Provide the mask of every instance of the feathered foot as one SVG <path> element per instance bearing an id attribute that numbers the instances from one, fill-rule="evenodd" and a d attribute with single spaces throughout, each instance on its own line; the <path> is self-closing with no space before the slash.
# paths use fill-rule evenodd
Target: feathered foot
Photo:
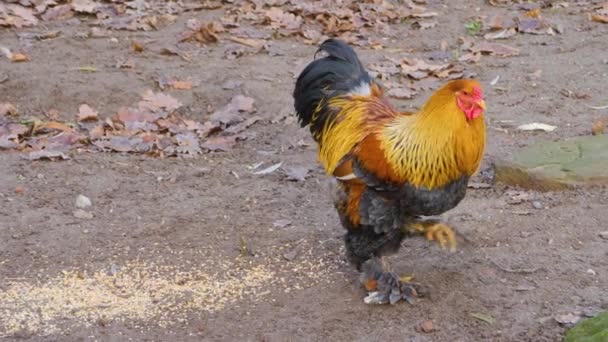
<path id="1" fill-rule="evenodd" d="M 424 234 L 426 239 L 430 241 L 436 240 L 442 249 L 448 248 L 453 253 L 456 249 L 456 244 L 457 244 L 455 232 L 447 225 L 434 220 L 428 220 L 414 223 L 407 226 L 406 230 L 411 233 Z"/>
<path id="2" fill-rule="evenodd" d="M 417 284 L 408 282 L 411 278 L 406 277 L 400 278 L 393 272 L 387 271 L 381 258 L 375 257 L 366 261 L 361 267 L 362 271 L 360 281 L 368 292 L 368 296 L 363 299 L 366 304 L 387 304 L 385 303 L 395 304 L 402 300 L 406 301 L 413 305 L 414 299 L 419 296 L 416 288 Z"/>

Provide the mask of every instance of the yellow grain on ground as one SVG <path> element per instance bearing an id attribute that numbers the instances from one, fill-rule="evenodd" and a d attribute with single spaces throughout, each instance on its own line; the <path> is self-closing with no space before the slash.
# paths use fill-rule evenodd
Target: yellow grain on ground
<path id="1" fill-rule="evenodd" d="M 59 275 L 40 282 L 30 279 L 16 279 L 0 282 L 0 337 L 61 334 L 78 325 L 90 326 L 94 324 L 104 325 L 113 322 L 151 322 L 156 326 L 169 326 L 183 322 L 193 313 L 216 312 L 231 306 L 237 306 L 242 299 L 250 303 L 271 297 L 272 293 L 282 292 L 289 293 L 332 281 L 340 273 L 337 269 L 342 262 L 342 250 L 336 254 L 321 250 L 310 241 L 300 240 L 271 250 L 260 251 L 255 258 L 237 258 L 229 260 L 220 255 L 204 255 L 204 263 L 195 262 L 181 252 L 174 252 L 170 250 L 156 250 L 160 255 L 148 256 L 152 261 L 134 261 L 120 265 L 116 265 L 91 273 L 82 270 L 90 268 L 83 265 L 82 269 L 64 271 Z M 291 261 L 286 260 L 283 252 L 297 250 L 297 257 Z M 172 255 L 173 261 L 172 265 L 167 265 L 166 255 Z"/>
<path id="2" fill-rule="evenodd" d="M 169 325 L 184 320 L 187 313 L 193 310 L 206 311 L 216 311 L 231 303 L 250 295 L 273 277 L 273 272 L 262 266 L 254 266 L 248 269 L 232 268 L 228 275 L 214 275 L 198 270 L 180 272 L 165 266 L 138 263 L 125 266 L 115 274 L 111 274 L 106 270 L 89 275 L 74 271 L 67 271 L 61 276 L 40 284 L 33 284 L 23 281 L 13 282 L 4 290 L 0 290 L 0 336 L 9 336 L 18 333 L 39 333 L 45 335 L 59 332 L 57 321 L 74 320 L 83 325 L 103 324 L 103 321 L 130 320 L 146 321 L 152 319 L 159 325 Z M 219 265 L 218 271 L 228 270 L 231 265 Z"/>

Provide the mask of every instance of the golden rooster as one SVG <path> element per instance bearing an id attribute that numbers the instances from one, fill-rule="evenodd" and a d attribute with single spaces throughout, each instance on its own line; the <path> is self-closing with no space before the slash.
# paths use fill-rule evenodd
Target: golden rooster
<path id="1" fill-rule="evenodd" d="M 428 240 L 437 240 L 442 248 L 454 249 L 456 244 L 455 234 L 448 226 L 433 220 L 424 220 L 421 216 L 437 215 L 453 208 L 464 198 L 468 181 L 478 168 L 484 152 L 485 140 L 484 112 L 486 108 L 480 84 L 474 80 L 457 80 L 449 82 L 434 93 L 417 113 L 400 113 L 389 104 L 379 85 L 371 79 L 352 48 L 340 40 L 328 39 L 318 49 L 327 53 L 326 57 L 311 62 L 299 75 L 294 92 L 295 108 L 302 127 L 309 125 L 313 137 L 319 145 L 319 159 L 328 174 L 337 180 L 335 206 L 343 225 L 346 229 L 345 241 L 348 259 L 362 272 L 361 281 L 370 293 L 364 302 L 371 303 L 395 303 L 401 300 L 411 302 L 416 293 L 413 284 L 400 280 L 398 276 L 388 270 L 382 257 L 397 251 L 404 237 L 415 234 L 424 234 Z"/>

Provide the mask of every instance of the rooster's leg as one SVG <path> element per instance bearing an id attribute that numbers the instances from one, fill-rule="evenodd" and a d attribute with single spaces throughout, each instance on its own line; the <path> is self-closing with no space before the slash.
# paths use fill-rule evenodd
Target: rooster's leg
<path id="1" fill-rule="evenodd" d="M 408 279 L 401 278 L 394 273 L 389 271 L 385 259 L 380 257 L 373 257 L 362 264 L 362 271 L 360 280 L 368 292 L 368 296 L 363 301 L 368 304 L 383 304 L 387 303 L 394 304 L 402 300 L 412 303 L 417 296 L 416 284 L 410 283 Z"/>
<path id="2" fill-rule="evenodd" d="M 412 302 L 417 293 L 413 285 L 404 278 L 400 278 L 395 273 L 391 272 L 385 259 L 385 256 L 398 252 L 402 239 L 407 235 L 399 230 L 393 230 L 386 233 L 379 234 L 374 232 L 373 227 L 366 229 L 350 230 L 345 237 L 345 241 L 348 259 L 354 264 L 361 273 L 360 278 L 361 283 L 369 293 L 364 301 L 369 304 L 380 304 L 389 303 L 394 304 L 401 300 Z"/>
<path id="3" fill-rule="evenodd" d="M 450 251 L 456 251 L 456 236 L 453 230 L 447 225 L 434 220 L 426 220 L 407 225 L 406 230 L 410 233 L 415 233 L 422 234 L 430 241 L 436 240 L 440 245 L 442 249 L 449 248 Z"/>

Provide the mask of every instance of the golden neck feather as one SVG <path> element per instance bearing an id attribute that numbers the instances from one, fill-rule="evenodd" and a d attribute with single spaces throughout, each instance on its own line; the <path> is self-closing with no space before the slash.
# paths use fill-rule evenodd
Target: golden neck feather
<path id="1" fill-rule="evenodd" d="M 414 186 L 431 189 L 442 186 L 464 175 L 470 176 L 476 171 L 482 158 L 485 142 L 485 127 L 483 115 L 469 122 L 457 105 L 455 99 L 451 99 L 442 94 L 435 94 L 417 114 L 400 116 L 384 127 L 382 146 L 396 174 Z"/>

